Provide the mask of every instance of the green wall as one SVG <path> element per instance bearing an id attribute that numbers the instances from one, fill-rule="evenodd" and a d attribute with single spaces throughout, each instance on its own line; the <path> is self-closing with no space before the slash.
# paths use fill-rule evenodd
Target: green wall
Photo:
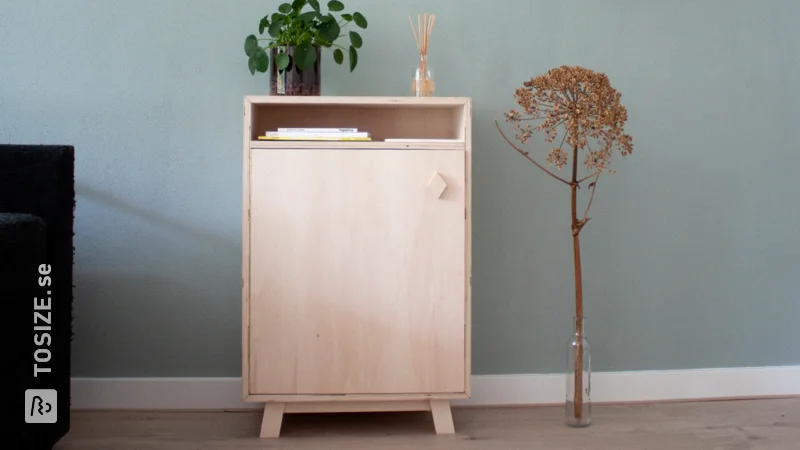
<path id="1" fill-rule="evenodd" d="M 578 64 L 605 72 L 623 95 L 636 150 L 631 158 L 616 161 L 617 175 L 600 180 L 591 222 L 582 234 L 588 323 L 596 370 L 643 370 L 800 364 L 797 330 L 800 307 L 800 213 L 798 203 L 800 156 L 796 132 L 800 119 L 800 34 L 792 18 L 800 17 L 800 3 L 793 1 L 497 0 L 493 2 L 348 0 L 348 8 L 361 10 L 370 21 L 357 71 L 350 75 L 326 54 L 323 92 L 328 95 L 406 95 L 416 60 L 407 15 L 428 11 L 438 15 L 429 53 L 441 96 L 471 96 L 474 100 L 474 374 L 543 373 L 562 371 L 572 312 L 571 244 L 568 223 L 568 191 L 527 163 L 501 140 L 492 122 L 513 106 L 512 93 L 526 80 L 561 64 Z M 173 376 L 240 376 L 240 244 L 242 95 L 266 93 L 268 80 L 248 73 L 242 40 L 279 1 L 161 0 L 1 0 L 0 5 L 0 142 L 69 143 L 77 147 L 76 285 L 74 375 L 108 377 Z"/>

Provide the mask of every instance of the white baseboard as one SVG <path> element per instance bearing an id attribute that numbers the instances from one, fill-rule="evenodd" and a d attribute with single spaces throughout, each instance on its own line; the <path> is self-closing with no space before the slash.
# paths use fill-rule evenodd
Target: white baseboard
<path id="1" fill-rule="evenodd" d="M 592 377 L 592 402 L 599 403 L 696 400 L 785 396 L 800 396 L 800 366 L 773 367 L 594 373 Z M 260 408 L 260 404 L 246 403 L 241 400 L 241 378 L 72 378 L 72 408 L 81 410 L 92 409 L 161 409 L 180 410 L 211 409 L 245 409 Z M 472 376 L 472 398 L 453 402 L 454 406 L 540 405 L 563 403 L 566 389 L 565 378 L 562 374 L 534 374 L 530 375 L 496 375 Z"/>

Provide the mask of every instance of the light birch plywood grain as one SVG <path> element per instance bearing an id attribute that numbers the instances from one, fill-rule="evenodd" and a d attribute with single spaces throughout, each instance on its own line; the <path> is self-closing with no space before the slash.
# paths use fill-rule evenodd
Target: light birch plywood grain
<path id="1" fill-rule="evenodd" d="M 280 433 L 286 404 L 278 402 L 266 403 L 262 419 L 260 434 L 260 438 L 276 438 L 280 436 Z"/>
<path id="2" fill-rule="evenodd" d="M 471 340 L 472 332 L 472 222 L 473 218 L 472 197 L 472 163 L 472 99 L 462 99 L 464 103 L 460 117 L 458 136 L 465 141 L 465 170 L 464 175 L 466 207 L 467 215 L 464 244 L 465 248 L 465 261 L 467 276 L 465 283 L 465 315 L 464 319 L 466 340 L 465 347 L 465 396 L 471 397 L 471 384 L 472 366 L 471 362 L 472 348 Z"/>
<path id="3" fill-rule="evenodd" d="M 249 215 L 250 193 L 250 146 L 252 132 L 251 124 L 253 106 L 251 100 L 245 97 L 243 112 L 243 138 L 242 161 L 243 190 L 242 227 L 242 270 L 241 301 L 243 323 L 242 332 L 242 397 L 246 399 L 249 394 L 249 382 L 248 378 L 249 364 L 246 357 L 249 353 L 250 336 L 247 321 L 249 313 L 249 302 L 250 244 L 249 240 L 250 234 L 250 219 Z"/>
<path id="4" fill-rule="evenodd" d="M 444 434 L 455 434 L 454 426 L 450 404 L 448 400 L 431 400 L 430 405 L 436 433 L 441 435 Z"/>
<path id="5" fill-rule="evenodd" d="M 250 233 L 249 376 L 251 395 L 396 394 L 460 393 L 465 391 L 466 309 L 467 268 L 465 263 L 466 219 L 465 152 L 446 150 L 411 151 L 405 150 L 356 151 L 355 150 L 252 150 L 251 157 Z M 439 198 L 430 196 L 427 184 L 437 172 L 447 184 Z"/>
<path id="6" fill-rule="evenodd" d="M 299 150 L 316 149 L 339 149 L 362 150 L 392 150 L 405 149 L 409 151 L 444 150 L 453 150 L 464 151 L 466 147 L 466 143 L 461 140 L 443 140 L 423 139 L 415 142 L 401 141 L 396 142 L 376 141 L 251 141 L 249 149 L 295 149 Z"/>

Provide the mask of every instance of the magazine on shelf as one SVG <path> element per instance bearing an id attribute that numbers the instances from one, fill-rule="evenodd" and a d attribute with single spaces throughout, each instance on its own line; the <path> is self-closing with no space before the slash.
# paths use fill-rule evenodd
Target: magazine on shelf
<path id="1" fill-rule="evenodd" d="M 266 131 L 264 135 L 257 138 L 260 140 L 271 140 L 302 141 L 310 140 L 319 141 L 371 141 L 371 133 L 367 132 L 359 131 L 355 128 L 278 128 L 278 131 Z"/>
<path id="2" fill-rule="evenodd" d="M 368 142 L 373 140 L 367 136 L 367 138 L 351 137 L 277 137 L 259 136 L 257 140 L 264 141 L 366 141 Z"/>
<path id="3" fill-rule="evenodd" d="M 357 132 L 360 131 L 356 128 L 291 128 L 279 127 L 276 132 L 287 133 L 306 132 L 329 133 Z"/>

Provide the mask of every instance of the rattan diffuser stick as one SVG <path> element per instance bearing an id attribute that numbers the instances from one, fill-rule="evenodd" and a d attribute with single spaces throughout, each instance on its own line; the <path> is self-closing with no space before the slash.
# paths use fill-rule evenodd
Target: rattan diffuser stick
<path id="1" fill-rule="evenodd" d="M 412 93 L 417 96 L 432 96 L 435 89 L 434 81 L 428 64 L 427 57 L 430 39 L 436 18 L 435 14 L 424 13 L 417 16 L 417 27 L 416 29 L 410 16 L 409 20 L 415 40 L 420 56 L 419 64 L 415 74 L 412 86 Z"/>

